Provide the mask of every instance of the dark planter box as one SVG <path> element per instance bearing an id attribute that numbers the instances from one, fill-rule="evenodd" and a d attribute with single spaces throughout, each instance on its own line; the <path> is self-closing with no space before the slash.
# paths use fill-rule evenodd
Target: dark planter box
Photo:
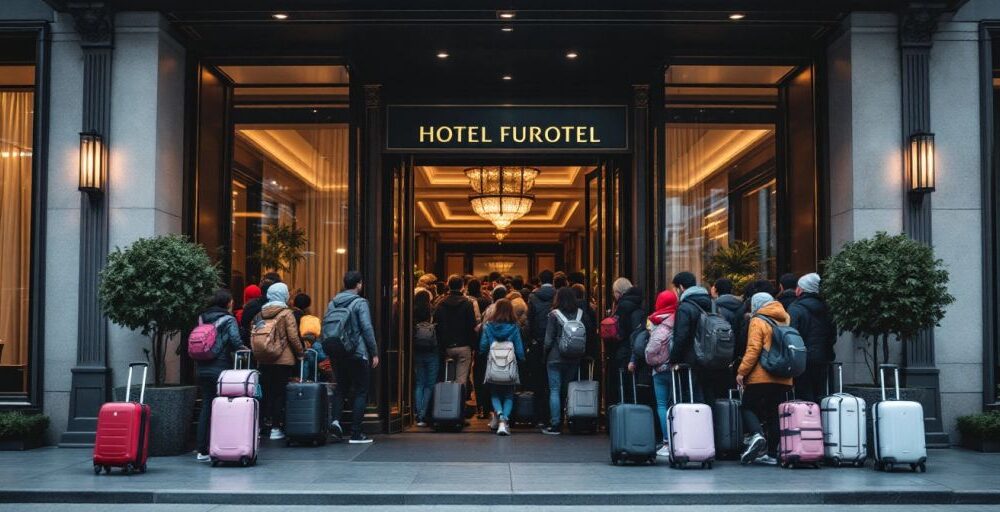
<path id="1" fill-rule="evenodd" d="M 10 439 L 8 440 L 0 440 L 0 451 L 23 451 L 38 448 L 44 445 L 41 439 Z"/>
<path id="2" fill-rule="evenodd" d="M 1000 440 L 984 439 L 976 437 L 972 437 L 963 435 L 961 438 L 961 446 L 968 449 L 988 453 L 1000 453 Z"/>
<path id="3" fill-rule="evenodd" d="M 145 402 L 149 404 L 151 409 L 150 442 L 150 456 L 176 455 L 189 450 L 188 443 L 197 391 L 196 386 L 168 386 L 164 387 L 146 387 Z M 115 400 L 124 400 L 125 387 L 115 388 Z M 139 397 L 140 389 L 136 384 L 131 391 L 133 401 Z"/>

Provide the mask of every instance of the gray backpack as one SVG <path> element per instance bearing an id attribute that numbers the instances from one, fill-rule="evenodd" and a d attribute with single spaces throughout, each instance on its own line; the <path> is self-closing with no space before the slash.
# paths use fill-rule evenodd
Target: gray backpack
<path id="1" fill-rule="evenodd" d="M 586 327 L 582 321 L 583 309 L 578 309 L 575 318 L 571 320 L 566 317 L 560 310 L 556 309 L 555 312 L 561 324 L 561 330 L 560 337 L 558 341 L 558 348 L 561 356 L 572 359 L 582 357 L 586 352 Z"/>
<path id="2" fill-rule="evenodd" d="M 763 315 L 753 315 L 769 324 L 772 329 L 772 344 L 770 350 L 762 350 L 759 359 L 759 364 L 770 374 L 777 377 L 797 377 L 803 373 L 806 366 L 807 356 L 805 344 L 799 332 L 791 326 L 780 325 L 770 318 Z"/>
<path id="3" fill-rule="evenodd" d="M 516 354 L 513 342 L 509 341 L 496 341 L 491 344 L 487 358 L 487 366 L 485 374 L 484 382 L 499 385 L 515 385 L 519 384 L 519 378 Z"/>
<path id="4" fill-rule="evenodd" d="M 694 340 L 694 349 L 698 364 L 703 368 L 712 369 L 722 369 L 727 368 L 733 363 L 735 343 L 731 325 L 723 316 L 715 312 L 714 302 L 711 312 L 702 311 L 698 321 L 696 334 Z"/>

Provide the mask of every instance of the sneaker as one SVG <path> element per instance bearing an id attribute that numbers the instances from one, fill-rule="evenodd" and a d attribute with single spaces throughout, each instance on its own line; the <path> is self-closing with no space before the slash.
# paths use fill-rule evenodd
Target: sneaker
<path id="1" fill-rule="evenodd" d="M 778 463 L 777 459 L 766 454 L 764 454 L 754 459 L 753 462 L 754 464 L 765 465 L 777 465 Z"/>
<path id="2" fill-rule="evenodd" d="M 423 420 L 419 420 L 416 422 L 416 426 L 419 427 L 426 427 L 429 425 Z"/>
<path id="3" fill-rule="evenodd" d="M 332 437 L 336 440 L 342 440 L 343 436 L 343 430 L 339 422 L 335 420 L 336 421 L 331 422 L 330 429 L 330 433 Z"/>
<path id="4" fill-rule="evenodd" d="M 499 425 L 497 430 L 497 434 L 501 436 L 509 436 L 510 432 L 508 427 L 508 423 L 505 421 L 499 421 Z"/>
<path id="5" fill-rule="evenodd" d="M 497 430 L 498 428 L 499 418 L 498 420 L 498 415 L 494 413 L 491 413 L 491 415 L 489 423 L 489 428 L 492 430 Z"/>
<path id="6" fill-rule="evenodd" d="M 357 433 L 353 434 L 349 441 L 349 444 L 368 444 L 373 442 L 373 440 L 365 435 L 362 431 Z"/>
<path id="7" fill-rule="evenodd" d="M 767 443 L 763 436 L 759 434 L 754 434 L 747 443 L 747 448 L 742 454 L 740 460 L 741 464 L 748 464 L 762 455 L 766 455 Z"/>
<path id="8" fill-rule="evenodd" d="M 670 453 L 669 446 L 665 444 L 656 452 L 656 456 L 660 458 L 668 458 L 670 457 Z"/>
<path id="9" fill-rule="evenodd" d="M 272 428 L 270 432 L 270 440 L 281 440 L 285 438 L 285 434 L 284 433 L 281 429 L 273 428 Z"/>
<path id="10" fill-rule="evenodd" d="M 562 433 L 561 432 L 560 428 L 556 427 L 549 426 L 541 430 L 541 433 L 548 435 L 559 435 Z"/>
<path id="11" fill-rule="evenodd" d="M 199 462 L 209 462 L 212 460 L 211 459 L 210 455 L 201 453 L 200 452 L 196 452 L 196 460 Z"/>

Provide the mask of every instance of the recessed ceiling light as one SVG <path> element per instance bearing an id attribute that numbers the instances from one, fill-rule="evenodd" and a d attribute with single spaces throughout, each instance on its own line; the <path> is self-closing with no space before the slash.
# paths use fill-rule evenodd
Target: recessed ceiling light
<path id="1" fill-rule="evenodd" d="M 733 13 L 728 16 L 730 20 L 740 20 L 745 19 L 746 15 L 742 13 Z"/>
<path id="2" fill-rule="evenodd" d="M 500 19 L 509 20 L 513 19 L 516 17 L 516 13 L 513 11 L 499 11 L 498 10 L 497 15 Z"/>
<path id="3" fill-rule="evenodd" d="M 441 51 L 436 54 L 437 58 L 442 59 L 446 59 L 450 56 L 448 52 L 444 51 Z"/>
<path id="4" fill-rule="evenodd" d="M 566 54 L 566 57 L 570 59 L 575 59 L 579 57 L 578 53 L 574 51 L 571 51 Z"/>
<path id="5" fill-rule="evenodd" d="M 288 18 L 288 14 L 284 13 L 274 13 L 271 17 L 277 20 L 284 20 Z"/>
<path id="6" fill-rule="evenodd" d="M 507 75 L 503 75 L 502 78 L 503 80 L 508 81 L 512 80 L 512 76 L 508 74 Z"/>
<path id="7" fill-rule="evenodd" d="M 509 25 L 504 25 L 506 26 L 502 26 L 501 29 L 504 33 L 505 32 L 509 33 L 514 31 L 514 27 Z"/>

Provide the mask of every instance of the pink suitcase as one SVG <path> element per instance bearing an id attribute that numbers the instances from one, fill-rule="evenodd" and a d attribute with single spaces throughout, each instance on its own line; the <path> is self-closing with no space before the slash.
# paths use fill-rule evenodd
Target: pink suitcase
<path id="1" fill-rule="evenodd" d="M 236 462 L 245 467 L 256 464 L 259 439 L 258 431 L 259 407 L 257 399 L 250 397 L 218 397 L 213 400 L 210 427 L 210 455 L 213 467 L 222 462 Z"/>
<path id="2" fill-rule="evenodd" d="M 259 379 L 259 372 L 249 368 L 251 350 L 240 350 L 235 353 L 233 370 L 225 370 L 221 372 L 217 382 L 217 396 L 224 397 L 256 397 Z M 245 355 L 247 359 L 247 369 L 240 369 L 240 359 Z"/>
<path id="3" fill-rule="evenodd" d="M 671 467 L 682 468 L 689 463 L 700 463 L 701 467 L 711 469 L 716 454 L 715 449 L 712 408 L 705 404 L 694 403 L 692 371 L 688 365 L 678 365 L 677 370 L 671 370 L 673 404 L 668 411 L 668 428 L 670 432 L 668 438 Z M 683 398 L 682 379 L 676 374 L 682 370 L 687 370 L 691 402 L 687 403 L 679 403 L 678 396 Z"/>
<path id="4" fill-rule="evenodd" d="M 802 464 L 809 464 L 817 469 L 824 456 L 824 443 L 820 408 L 815 402 L 792 400 L 781 403 L 779 407 L 780 442 L 779 461 L 782 467 L 792 467 Z"/>

